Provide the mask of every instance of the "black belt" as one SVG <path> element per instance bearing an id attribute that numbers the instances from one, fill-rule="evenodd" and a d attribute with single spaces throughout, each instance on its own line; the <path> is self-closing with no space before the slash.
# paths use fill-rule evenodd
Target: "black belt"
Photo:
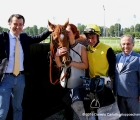
<path id="1" fill-rule="evenodd" d="M 20 71 L 18 75 L 23 74 L 24 74 L 24 71 Z M 13 73 L 6 73 L 4 74 L 14 75 L 15 76 Z"/>

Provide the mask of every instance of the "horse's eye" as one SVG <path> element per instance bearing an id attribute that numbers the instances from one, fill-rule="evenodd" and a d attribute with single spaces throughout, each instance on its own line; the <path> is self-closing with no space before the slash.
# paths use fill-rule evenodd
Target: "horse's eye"
<path id="1" fill-rule="evenodd" d="M 61 32 L 64 33 L 66 31 L 65 28 L 62 28 Z"/>

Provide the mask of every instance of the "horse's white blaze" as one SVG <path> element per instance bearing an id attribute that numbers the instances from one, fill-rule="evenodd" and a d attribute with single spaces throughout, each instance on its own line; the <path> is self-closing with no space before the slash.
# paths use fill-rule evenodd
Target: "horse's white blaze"
<path id="1" fill-rule="evenodd" d="M 62 34 L 60 34 L 60 38 L 63 40 L 64 39 L 64 35 Z"/>

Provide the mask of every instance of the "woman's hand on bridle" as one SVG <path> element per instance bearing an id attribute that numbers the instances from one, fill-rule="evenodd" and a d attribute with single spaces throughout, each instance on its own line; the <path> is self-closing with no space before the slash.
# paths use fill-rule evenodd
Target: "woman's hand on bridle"
<path id="1" fill-rule="evenodd" d="M 67 53 L 67 51 L 68 51 L 66 47 L 59 47 L 59 49 L 58 47 L 55 55 L 58 56 L 58 57 L 63 55 Z"/>

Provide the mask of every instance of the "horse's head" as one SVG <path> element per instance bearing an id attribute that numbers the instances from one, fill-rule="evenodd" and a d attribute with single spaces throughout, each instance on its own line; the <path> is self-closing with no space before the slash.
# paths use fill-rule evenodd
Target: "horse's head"
<path id="1" fill-rule="evenodd" d="M 68 27 L 69 21 L 68 19 L 64 25 L 61 25 L 57 24 L 59 25 L 52 24 L 52 23 L 48 21 L 48 24 L 49 26 L 53 31 L 51 35 L 50 42 L 50 50 L 53 57 L 54 57 L 55 54 L 58 47 L 66 47 L 69 51 L 69 40 L 68 35 L 66 29 L 67 25 Z M 69 53 L 68 51 L 65 55 L 61 56 L 61 60 L 62 62 L 65 66 L 69 65 L 70 61 Z"/>

